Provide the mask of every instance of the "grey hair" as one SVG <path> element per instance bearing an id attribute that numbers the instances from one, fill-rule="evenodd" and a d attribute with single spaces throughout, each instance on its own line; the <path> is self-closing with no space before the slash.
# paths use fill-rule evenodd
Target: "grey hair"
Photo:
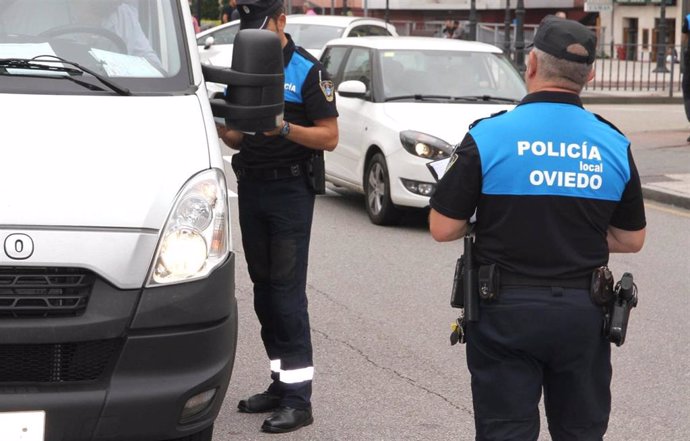
<path id="1" fill-rule="evenodd" d="M 539 74 L 542 78 L 560 87 L 573 90 L 580 92 L 588 80 L 593 64 L 581 63 L 555 57 L 537 48 L 533 48 L 538 60 Z M 582 46 L 581 50 L 586 50 Z M 578 49 L 578 46 L 573 49 Z"/>

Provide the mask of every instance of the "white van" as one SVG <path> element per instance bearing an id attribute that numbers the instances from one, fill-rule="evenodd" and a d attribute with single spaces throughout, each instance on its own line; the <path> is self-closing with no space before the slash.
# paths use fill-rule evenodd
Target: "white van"
<path id="1" fill-rule="evenodd" d="M 234 292 L 234 256 L 230 239 L 226 180 L 213 115 L 206 93 L 187 0 L 1 0 L 0 11 L 0 441 L 163 440 L 209 440 L 232 373 L 237 335 L 237 310 Z"/>

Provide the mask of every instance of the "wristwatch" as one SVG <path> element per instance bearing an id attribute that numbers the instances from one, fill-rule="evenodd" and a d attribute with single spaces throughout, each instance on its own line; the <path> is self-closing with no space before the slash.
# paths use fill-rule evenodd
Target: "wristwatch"
<path id="1" fill-rule="evenodd" d="M 289 135 L 290 131 L 290 124 L 286 121 L 284 119 L 282 128 L 280 130 L 279 135 L 282 137 L 286 137 Z"/>

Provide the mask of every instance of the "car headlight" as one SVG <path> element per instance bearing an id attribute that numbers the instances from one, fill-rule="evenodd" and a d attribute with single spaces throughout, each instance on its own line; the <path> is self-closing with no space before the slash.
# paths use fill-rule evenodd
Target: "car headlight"
<path id="1" fill-rule="evenodd" d="M 410 130 L 400 132 L 400 139 L 405 150 L 414 155 L 426 159 L 442 159 L 450 156 L 453 147 L 445 141 L 434 136 L 419 132 Z"/>
<path id="2" fill-rule="evenodd" d="M 153 286 L 192 280 L 204 277 L 215 268 L 224 262 L 229 252 L 228 238 L 229 234 L 227 194 L 225 179 L 221 171 L 217 169 L 211 169 L 197 174 L 184 185 L 177 197 L 160 238 L 148 280 L 147 286 Z"/>

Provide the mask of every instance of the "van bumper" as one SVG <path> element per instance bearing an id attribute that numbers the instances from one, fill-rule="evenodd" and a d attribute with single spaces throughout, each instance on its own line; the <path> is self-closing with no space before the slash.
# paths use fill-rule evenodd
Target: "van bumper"
<path id="1" fill-rule="evenodd" d="M 227 389 L 234 363 L 237 335 L 237 308 L 234 290 L 234 253 L 206 279 L 182 284 L 143 289 L 139 291 L 120 291 L 105 283 L 95 283 L 85 314 L 79 317 L 12 320 L 0 320 L 0 353 L 7 348 L 27 348 L 26 353 L 40 346 L 62 351 L 59 358 L 45 363 L 53 368 L 61 363 L 75 364 L 64 377 L 38 381 L 8 381 L 0 376 L 0 412 L 45 411 L 45 441 L 115 440 L 140 441 L 158 441 L 175 439 L 196 433 L 210 426 L 217 416 Z M 185 403 L 192 397 L 209 390 L 216 390 L 213 399 L 195 414 L 182 419 Z M 77 371 L 91 369 L 97 356 L 103 361 L 103 370 L 97 378 L 72 380 L 81 374 Z M 102 346 L 108 346 L 103 350 L 92 350 Z"/>

